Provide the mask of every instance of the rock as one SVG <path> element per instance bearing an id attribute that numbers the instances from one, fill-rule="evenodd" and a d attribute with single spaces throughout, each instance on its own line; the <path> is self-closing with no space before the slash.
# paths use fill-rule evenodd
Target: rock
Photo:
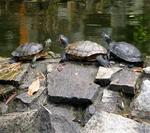
<path id="1" fill-rule="evenodd" d="M 54 127 L 55 133 L 79 133 L 79 131 L 77 131 L 76 127 L 73 125 L 72 121 L 67 120 L 65 117 L 57 115 L 52 115 L 52 126 Z"/>
<path id="2" fill-rule="evenodd" d="M 134 117 L 135 116 L 142 118 L 149 119 L 150 121 L 150 80 L 144 80 L 141 87 L 141 91 L 139 95 L 135 99 L 131 105 L 132 108 L 133 106 L 133 109 L 131 113 Z"/>
<path id="3" fill-rule="evenodd" d="M 147 68 L 143 68 L 144 73 L 149 75 L 150 73 L 150 67 L 145 67 Z"/>
<path id="4" fill-rule="evenodd" d="M 128 94 L 135 94 L 136 92 L 136 88 L 137 90 L 136 85 L 137 81 L 139 78 L 141 74 L 136 72 L 132 72 L 131 70 L 127 70 L 125 69 L 121 71 L 117 74 L 115 76 L 110 84 L 109 89 L 116 91 L 121 91 Z"/>
<path id="5" fill-rule="evenodd" d="M 107 113 L 107 112 L 102 111 L 98 113 L 96 112 L 92 117 L 81 131 L 81 133 L 148 133 L 150 130 L 150 125 L 146 124 L 141 124 L 130 119 L 123 117 L 122 116 L 111 113 Z"/>
<path id="6" fill-rule="evenodd" d="M 43 108 L 42 108 L 38 110 L 37 109 L 26 112 L 19 112 L 11 113 L 4 115 L 0 117 L 0 133 L 49 133 L 55 133 L 53 127 L 52 129 L 51 120 L 51 116 L 49 112 Z"/>
<path id="7" fill-rule="evenodd" d="M 109 83 L 111 82 L 111 79 L 113 75 L 114 74 L 122 69 L 123 68 L 115 67 L 109 68 L 103 67 L 99 67 L 99 69 L 95 79 L 95 83 L 96 83 L 102 86 L 106 86 L 110 84 Z"/>
<path id="8" fill-rule="evenodd" d="M 21 83 L 25 76 L 27 71 L 28 71 L 29 67 L 30 64 L 28 63 L 24 63 L 26 64 L 22 64 L 21 67 L 21 72 L 18 74 L 17 75 L 14 79 L 11 80 L 7 79 L 9 80 L 3 79 L 1 79 L 0 82 L 2 84 L 7 84 L 12 85 L 18 87 Z"/>
<path id="9" fill-rule="evenodd" d="M 102 98 L 100 102 L 96 105 L 96 109 L 98 112 L 103 110 L 104 111 L 115 113 L 118 113 L 120 110 L 120 105 L 124 104 L 123 103 L 123 100 L 119 93 L 119 92 L 112 91 L 107 89 L 104 89 L 103 92 Z"/>
<path id="10" fill-rule="evenodd" d="M 0 97 L 6 96 L 8 94 L 12 92 L 16 89 L 14 86 L 10 85 L 0 85 Z"/>
<path id="11" fill-rule="evenodd" d="M 56 67 L 51 73 L 48 73 L 47 77 L 48 91 L 49 99 L 54 102 L 57 103 L 62 103 L 67 102 L 65 103 L 82 104 L 90 104 L 94 99 L 98 93 L 99 91 L 99 86 L 94 83 L 93 80 L 97 70 L 96 67 L 92 66 L 67 63 L 62 70 L 63 71 L 58 71 Z"/>
<path id="12" fill-rule="evenodd" d="M 39 91 L 32 96 L 30 96 L 26 93 L 28 92 L 25 92 L 17 96 L 16 98 L 22 101 L 22 102 L 26 104 L 30 104 L 38 99 L 43 92 L 44 92 L 46 88 L 44 87 L 40 87 Z"/>
<path id="13" fill-rule="evenodd" d="M 37 61 L 36 64 L 35 68 L 33 68 L 29 67 L 28 71 L 23 79 L 21 84 L 20 87 L 22 89 L 27 89 L 31 84 L 34 80 L 36 80 L 39 74 L 43 74 L 45 77 L 46 73 L 46 63 L 44 62 Z M 45 82 L 46 83 L 44 80 L 40 82 L 41 87 L 42 86 L 45 86 Z"/>
<path id="14" fill-rule="evenodd" d="M 68 122 L 69 126 L 70 124 L 72 129 L 76 129 L 77 133 L 78 132 L 80 131 L 80 127 L 79 123 L 73 121 L 75 118 L 76 117 L 75 114 L 79 112 L 77 112 L 78 110 L 74 107 L 69 105 L 59 104 L 60 105 L 57 104 L 49 103 L 44 106 L 51 111 L 54 116 L 54 118 L 57 117 L 61 117 L 59 118 L 58 119 L 58 122 L 62 121 L 60 120 L 59 119 L 64 119 L 63 121 L 66 121 L 67 124 Z"/>
<path id="15" fill-rule="evenodd" d="M 96 109 L 94 105 L 91 105 L 87 107 L 84 114 L 83 119 L 83 123 L 81 124 L 85 125 L 85 123 L 87 123 L 92 116 L 93 116 L 96 111 Z"/>

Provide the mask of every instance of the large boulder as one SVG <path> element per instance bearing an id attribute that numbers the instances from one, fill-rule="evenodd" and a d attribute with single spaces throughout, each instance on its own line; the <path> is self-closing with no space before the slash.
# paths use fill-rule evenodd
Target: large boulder
<path id="1" fill-rule="evenodd" d="M 54 65 L 52 71 L 48 73 L 47 77 L 48 93 L 50 100 L 57 103 L 66 102 L 76 104 L 90 104 L 94 99 L 97 95 L 99 91 L 99 86 L 94 83 L 93 81 L 97 71 L 96 67 L 92 66 L 76 64 L 71 63 L 67 63 L 60 72 L 58 69 L 58 64 Z M 50 68 L 52 68 L 51 67 L 47 67 Z M 48 64 L 51 65 L 53 64 Z"/>
<path id="2" fill-rule="evenodd" d="M 148 119 L 150 120 L 150 80 L 144 80 L 141 86 L 141 91 L 140 93 L 135 99 L 131 105 L 131 107 L 133 107 L 132 115 L 135 116 L 143 118 Z"/>
<path id="3" fill-rule="evenodd" d="M 88 122 L 82 130 L 81 128 L 81 133 L 148 133 L 150 130 L 150 125 L 146 124 L 142 124 L 130 119 L 123 117 L 119 115 L 113 114 L 102 111 L 98 113 L 96 112 Z"/>
<path id="4" fill-rule="evenodd" d="M 51 116 L 49 112 L 45 109 L 42 107 L 43 108 L 33 110 L 26 112 L 19 112 L 7 114 L 0 117 L 0 133 L 55 133 L 53 127 L 52 129 L 51 120 Z"/>

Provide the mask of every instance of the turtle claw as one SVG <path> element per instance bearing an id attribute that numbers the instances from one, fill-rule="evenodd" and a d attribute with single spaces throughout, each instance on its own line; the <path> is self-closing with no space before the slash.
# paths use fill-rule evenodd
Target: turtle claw
<path id="1" fill-rule="evenodd" d="M 99 67 L 100 66 L 107 67 L 109 68 L 111 66 L 109 61 L 105 58 L 102 56 L 97 56 L 97 58 L 96 58 L 98 62 Z"/>

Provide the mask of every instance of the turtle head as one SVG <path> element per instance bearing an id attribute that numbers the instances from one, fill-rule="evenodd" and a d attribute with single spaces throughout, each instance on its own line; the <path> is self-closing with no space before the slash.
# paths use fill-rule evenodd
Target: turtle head
<path id="1" fill-rule="evenodd" d="M 61 34 L 60 36 L 59 34 L 59 40 L 58 40 L 60 44 L 64 47 L 66 47 L 67 46 L 69 42 L 68 43 L 68 38 Z"/>
<path id="2" fill-rule="evenodd" d="M 44 48 L 46 49 L 46 50 L 50 48 L 52 41 L 49 37 L 45 42 Z"/>
<path id="3" fill-rule="evenodd" d="M 108 45 L 109 44 L 113 41 L 112 40 L 111 37 L 107 34 L 106 33 L 102 33 L 102 34 L 104 38 Z"/>

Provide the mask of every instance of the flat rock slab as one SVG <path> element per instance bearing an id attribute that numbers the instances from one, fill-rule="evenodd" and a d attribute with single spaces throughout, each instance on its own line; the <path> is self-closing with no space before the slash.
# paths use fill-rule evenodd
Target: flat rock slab
<path id="1" fill-rule="evenodd" d="M 32 96 L 30 96 L 26 93 L 28 92 L 25 92 L 17 96 L 15 97 L 20 100 L 24 103 L 26 104 L 30 104 L 38 99 L 42 93 L 43 93 L 46 88 L 44 87 L 40 87 L 39 91 Z"/>
<path id="2" fill-rule="evenodd" d="M 115 67 L 109 68 L 103 67 L 99 67 L 99 69 L 96 76 L 95 80 L 95 84 L 96 83 L 102 86 L 106 86 L 109 85 L 109 84 L 111 81 L 113 74 L 114 74 L 122 69 L 123 68 Z"/>
<path id="3" fill-rule="evenodd" d="M 131 105 L 133 109 L 131 113 L 134 117 L 135 116 L 142 118 L 149 119 L 150 121 L 150 80 L 144 80 L 141 86 L 141 91 L 140 93 L 135 99 Z"/>
<path id="4" fill-rule="evenodd" d="M 51 120 L 51 116 L 49 112 L 46 109 L 42 108 L 37 110 L 37 109 L 26 112 L 19 112 L 11 113 L 4 115 L 0 117 L 0 133 L 55 133 L 53 127 L 52 129 Z"/>
<path id="5" fill-rule="evenodd" d="M 150 130 L 150 125 L 146 124 L 148 125 L 141 124 L 130 119 L 123 117 L 122 116 L 111 113 L 107 113 L 107 112 L 102 111 L 98 113 L 96 112 L 92 117 L 81 131 L 81 133 L 148 133 Z"/>
<path id="6" fill-rule="evenodd" d="M 121 91 L 128 94 L 135 94 L 136 92 L 136 88 L 137 90 L 136 85 L 137 81 L 141 74 L 136 72 L 131 72 L 133 71 L 125 69 L 119 72 L 119 73 L 115 75 L 115 79 L 114 77 L 112 81 L 110 84 L 109 89 L 116 91 Z"/>
<path id="7" fill-rule="evenodd" d="M 47 76 L 48 94 L 51 101 L 56 102 L 66 102 L 78 104 L 88 103 L 88 104 L 92 102 L 99 91 L 99 86 L 94 83 L 93 81 L 97 71 L 96 67 L 92 66 L 75 64 L 71 63 L 67 63 L 63 68 L 62 71 L 58 71 L 56 68 L 58 67 L 58 64 L 53 67 L 53 71 L 49 72 Z"/>

